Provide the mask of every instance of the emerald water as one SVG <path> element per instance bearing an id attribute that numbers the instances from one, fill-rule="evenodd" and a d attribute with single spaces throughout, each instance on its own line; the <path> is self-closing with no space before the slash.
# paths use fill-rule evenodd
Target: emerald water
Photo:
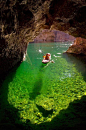
<path id="1" fill-rule="evenodd" d="M 83 95 L 86 95 L 86 66 L 81 60 L 71 55 L 63 54 L 68 48 L 71 44 L 72 43 L 66 42 L 63 43 L 31 43 L 28 45 L 26 59 L 18 66 L 16 70 L 15 69 L 9 73 L 9 74 L 6 78 L 1 88 L 1 95 L 0 97 L 2 101 L 2 108 L 3 109 L 4 106 L 6 110 L 9 109 L 8 104 L 17 110 L 19 115 L 19 119 L 15 119 L 17 123 L 19 120 L 24 123 L 26 123 L 28 119 L 32 124 L 40 124 L 46 122 L 50 122 L 58 115 L 59 115 L 60 111 L 64 109 L 66 110 L 68 108 L 69 104 L 75 100 L 80 100 Z M 44 64 L 42 63 L 43 55 L 39 50 L 43 50 L 42 51 L 44 54 L 49 53 L 51 53 L 51 59 L 55 62 L 53 63 L 49 62 L 48 64 Z M 1 114 L 3 117 L 2 111 L 4 110 L 2 110 Z M 4 101 L 7 100 L 7 102 Z"/>

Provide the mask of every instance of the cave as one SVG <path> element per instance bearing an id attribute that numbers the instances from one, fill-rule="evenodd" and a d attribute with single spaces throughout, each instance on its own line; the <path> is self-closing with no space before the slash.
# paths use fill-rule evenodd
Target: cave
<path id="1" fill-rule="evenodd" d="M 26 130 L 30 129 L 35 130 L 42 129 L 42 130 L 46 129 L 50 130 L 56 129 L 60 130 L 65 129 L 77 130 L 86 129 L 86 66 L 86 12 L 86 0 L 49 0 L 1 0 L 0 3 L 0 77 L 1 75 L 0 84 L 0 128 L 1 130 L 9 128 L 10 129 Z M 51 52 L 53 61 L 49 61 L 49 64 L 42 64 L 42 59 L 46 53 Z M 69 37 L 73 40 L 68 41 Z"/>

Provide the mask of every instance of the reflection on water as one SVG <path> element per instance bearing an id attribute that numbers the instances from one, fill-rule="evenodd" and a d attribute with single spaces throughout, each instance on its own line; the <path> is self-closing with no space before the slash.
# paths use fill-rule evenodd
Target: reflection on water
<path id="1" fill-rule="evenodd" d="M 70 105 L 68 104 L 76 99 L 80 99 L 83 95 L 86 95 L 86 78 L 85 80 L 86 72 L 86 65 L 74 56 L 68 55 L 62 53 L 67 50 L 71 43 L 64 43 L 35 43 L 37 44 L 32 43 L 28 45 L 26 60 L 20 64 L 12 81 L 8 83 L 8 103 L 12 105 L 19 110 L 20 118 L 22 122 L 26 122 L 28 118 L 32 124 L 40 124 L 44 122 L 50 122 L 61 110 L 65 109 Z M 51 53 L 51 57 L 54 62 L 56 63 L 51 63 L 51 62 L 47 64 L 42 64 L 43 54 L 50 53 Z M 7 81 L 5 79 L 3 86 L 3 88 Z M 40 53 L 41 52 L 43 52 L 44 53 Z"/>

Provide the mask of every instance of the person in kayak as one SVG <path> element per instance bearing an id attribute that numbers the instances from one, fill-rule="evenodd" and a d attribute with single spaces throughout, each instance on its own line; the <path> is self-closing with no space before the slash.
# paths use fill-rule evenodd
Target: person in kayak
<path id="1" fill-rule="evenodd" d="M 51 57 L 50 53 L 48 53 L 42 57 L 46 60 L 49 60 L 50 62 L 51 58 Z"/>

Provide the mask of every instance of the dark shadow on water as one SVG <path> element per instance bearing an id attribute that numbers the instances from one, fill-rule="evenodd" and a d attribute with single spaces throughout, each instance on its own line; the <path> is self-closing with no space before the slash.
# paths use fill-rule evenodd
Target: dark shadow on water
<path id="1" fill-rule="evenodd" d="M 39 78 L 35 83 L 34 85 L 33 92 L 29 94 L 30 98 L 30 100 L 34 100 L 39 94 L 40 96 L 40 92 L 42 85 L 42 78 L 40 77 L 41 75 L 37 78 Z"/>
<path id="2" fill-rule="evenodd" d="M 82 75 L 85 82 L 86 80 L 86 56 L 82 55 L 78 55 L 65 53 L 63 54 L 63 58 L 64 58 L 70 63 L 75 64 L 73 65 L 77 68 L 75 69 L 78 70 L 78 73 L 79 71 Z"/>
<path id="3" fill-rule="evenodd" d="M 37 81 L 35 82 L 33 88 L 33 92 L 29 94 L 30 98 L 30 100 L 34 100 L 39 94 L 40 96 L 40 92 L 42 87 L 42 75 L 44 72 L 43 68 L 45 67 L 45 64 L 42 64 L 39 69 L 38 75 L 37 76 L 35 80 Z M 42 72 L 43 72 L 43 73 L 42 74 Z"/>
<path id="4" fill-rule="evenodd" d="M 5 130 L 10 129 L 8 130 L 13 130 L 17 129 L 15 130 L 22 128 L 20 125 L 22 123 L 18 120 L 20 120 L 20 116 L 18 111 L 19 110 L 13 107 L 13 106 L 9 104 L 8 99 L 8 90 L 9 92 L 8 87 L 9 83 L 12 82 L 13 79 L 15 75 L 16 71 L 16 70 L 20 64 L 19 64 L 15 66 L 14 69 L 11 70 L 11 74 L 9 71 L 9 75 L 7 79 L 6 76 L 7 75 L 3 76 L 3 79 L 0 79 L 0 130 Z M 2 81 L 6 80 L 5 81 L 5 82 Z"/>
<path id="5" fill-rule="evenodd" d="M 53 111 L 53 109 L 49 110 L 45 110 L 43 107 L 36 104 L 37 107 L 41 113 L 42 113 L 43 117 L 48 117 L 48 115 L 52 115 Z"/>

